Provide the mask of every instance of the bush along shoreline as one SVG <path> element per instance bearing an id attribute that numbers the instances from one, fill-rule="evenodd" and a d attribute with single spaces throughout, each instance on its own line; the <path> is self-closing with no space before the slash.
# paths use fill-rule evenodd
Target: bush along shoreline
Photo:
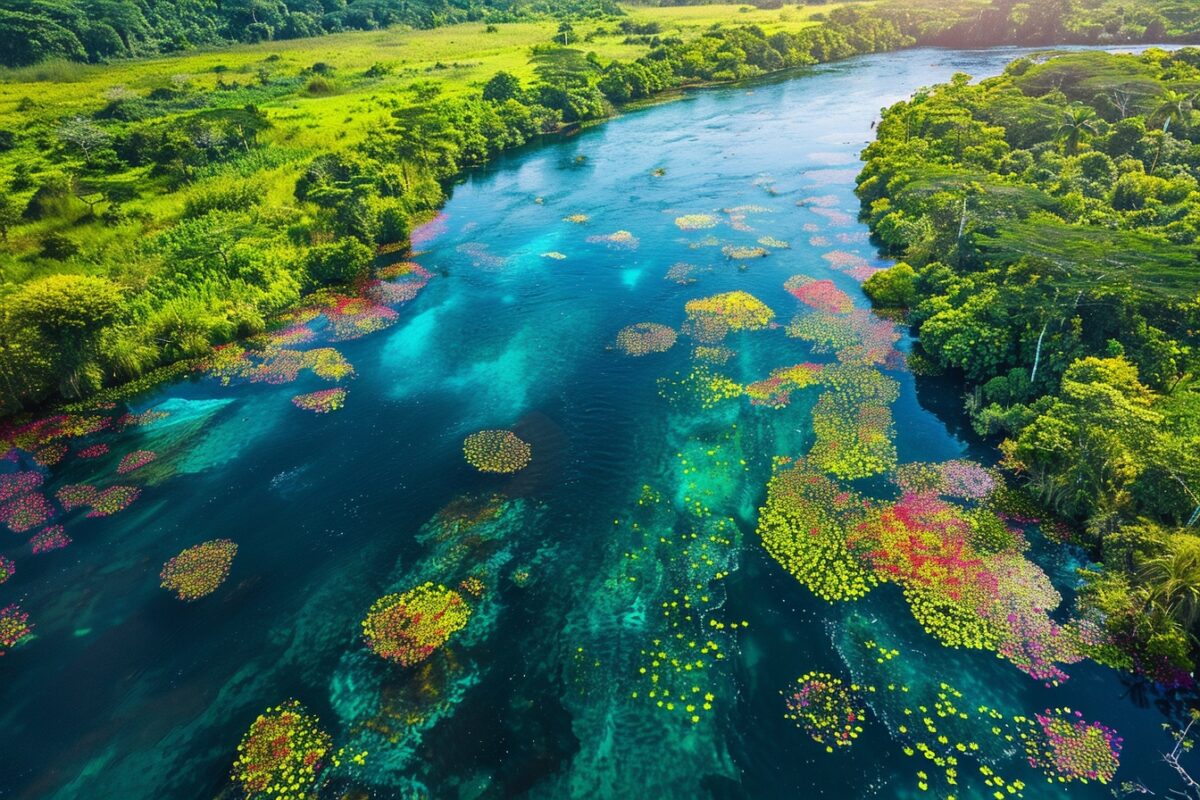
<path id="1" fill-rule="evenodd" d="M 973 84 L 965 74 L 887 109 L 866 157 L 857 190 L 876 240 L 900 262 L 866 281 L 864 289 L 877 307 L 905 310 L 920 343 L 912 365 L 927 372 L 948 371 L 962 378 L 967 411 L 978 433 L 998 443 L 1003 459 L 1039 501 L 1070 525 L 1064 534 L 1087 549 L 1100 567 L 1082 571 L 1081 609 L 1121 644 L 1107 660 L 1163 680 L 1193 671 L 1200 627 L 1200 385 L 1195 378 L 1200 364 L 1200 280 L 1200 49 L 1130 55 L 1085 52 L 1014 61 L 1002 75 Z"/>

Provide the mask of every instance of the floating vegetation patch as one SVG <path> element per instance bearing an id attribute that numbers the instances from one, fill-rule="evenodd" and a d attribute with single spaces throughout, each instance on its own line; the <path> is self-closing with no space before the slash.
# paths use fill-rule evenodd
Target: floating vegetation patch
<path id="1" fill-rule="evenodd" d="M 541 257 L 554 260 L 564 260 L 568 257 L 566 255 L 558 251 L 549 251 L 541 254 Z"/>
<path id="2" fill-rule="evenodd" d="M 379 303 L 395 305 L 411 301 L 417 297 L 421 290 L 425 288 L 433 277 L 431 272 L 414 262 L 400 262 L 381 268 L 377 273 L 377 279 L 366 288 L 365 293 Z"/>
<path id="3" fill-rule="evenodd" d="M 43 473 L 36 471 L 29 470 L 12 473 L 0 474 L 0 502 L 6 501 L 39 488 L 44 480 Z"/>
<path id="4" fill-rule="evenodd" d="M 643 322 L 628 326 L 619 331 L 616 338 L 617 347 L 626 354 L 632 356 L 643 356 L 653 353 L 665 352 L 673 347 L 677 339 L 677 335 L 674 329 L 668 326 L 656 323 Z"/>
<path id="5" fill-rule="evenodd" d="M 850 551 L 848 544 L 852 530 L 865 519 L 867 502 L 856 493 L 843 489 L 803 459 L 790 466 L 781 461 L 768 484 L 766 504 L 759 510 L 757 532 L 768 554 L 815 595 L 829 602 L 854 600 L 867 594 L 879 581 L 872 571 Z"/>
<path id="6" fill-rule="evenodd" d="M 40 492 L 30 492 L 9 501 L 0 506 L 0 520 L 14 533 L 24 533 L 48 521 L 54 514 L 54 508 Z"/>
<path id="7" fill-rule="evenodd" d="M 814 235 L 809 237 L 809 242 L 810 246 L 820 248 L 829 247 L 832 243 L 828 237 L 821 235 Z"/>
<path id="8" fill-rule="evenodd" d="M 14 575 L 16 570 L 14 562 L 6 557 L 0 555 L 0 584 L 4 583 Z"/>
<path id="9" fill-rule="evenodd" d="M 444 213 L 438 213 L 435 217 L 423 224 L 414 227 L 410 233 L 409 239 L 412 249 L 418 249 L 424 247 L 448 231 L 448 216 Z"/>
<path id="10" fill-rule="evenodd" d="M 787 242 L 770 236 L 764 236 L 757 240 L 758 244 L 764 247 L 774 249 L 790 249 L 791 245 Z"/>
<path id="11" fill-rule="evenodd" d="M 459 593 L 432 582 L 428 582 L 406 592 L 387 595 L 375 601 L 362 623 L 363 635 L 368 647 L 382 658 L 407 666 L 412 666 L 422 661 L 447 642 L 452 635 L 466 626 L 471 610 Z"/>
<path id="12" fill-rule="evenodd" d="M 722 248 L 722 252 L 729 260 L 749 260 L 763 258 L 769 255 L 769 251 L 765 247 L 755 246 L 727 245 Z"/>
<path id="13" fill-rule="evenodd" d="M 150 450 L 136 450 L 123 457 L 119 463 L 116 470 L 117 473 L 123 475 L 138 469 L 150 463 L 155 460 L 157 456 L 155 452 Z"/>
<path id="14" fill-rule="evenodd" d="M 697 366 L 685 375 L 677 371 L 673 377 L 665 377 L 658 380 L 659 393 L 663 398 L 676 405 L 691 404 L 705 411 L 714 408 L 722 402 L 740 397 L 744 391 L 741 385 L 701 364 Z"/>
<path id="15" fill-rule="evenodd" d="M 816 383 L 821 369 L 821 365 L 812 363 L 805 363 L 773 370 L 768 378 L 745 386 L 744 391 L 752 405 L 773 408 L 782 408 L 790 404 L 792 392 L 805 388 Z"/>
<path id="16" fill-rule="evenodd" d="M 259 350 L 250 350 L 233 344 L 216 347 L 202 368 L 226 385 L 238 379 L 254 383 L 283 384 L 295 381 L 301 371 L 308 370 L 317 376 L 326 380 L 339 381 L 354 374 L 354 369 L 338 350 L 326 347 L 302 351 L 290 349 L 269 347 Z"/>
<path id="17" fill-rule="evenodd" d="M 530 445 L 521 439 L 513 432 L 505 430 L 485 430 L 470 435 L 464 440 L 463 451 L 467 462 L 481 472 L 492 473 L 514 473 L 526 467 L 531 461 L 532 453 Z"/>
<path id="18" fill-rule="evenodd" d="M 287 326 L 266 334 L 266 339 L 271 347 L 291 347 L 312 342 L 316 338 L 316 334 L 306 323 L 301 323 Z"/>
<path id="19" fill-rule="evenodd" d="M 627 250 L 637 249 L 640 243 L 637 237 L 628 231 L 623 230 L 619 230 L 611 234 L 589 236 L 586 242 L 596 244 L 602 244 L 606 245 L 612 249 Z"/>
<path id="20" fill-rule="evenodd" d="M 27 640 L 32 635 L 32 626 L 29 622 L 29 615 L 17 605 L 13 604 L 0 609 L 0 656 L 4 655 L 10 650 Z"/>
<path id="21" fill-rule="evenodd" d="M 692 337 L 709 344 L 719 343 L 730 332 L 750 331 L 765 329 L 774 319 L 774 312 L 759 299 L 745 291 L 734 291 L 703 298 L 689 300 L 685 306 L 687 320 L 685 331 Z"/>
<path id="22" fill-rule="evenodd" d="M 832 208 L 837 206 L 840 202 L 839 196 L 835 194 L 819 195 L 806 197 L 797 201 L 796 205 L 801 207 L 822 208 Z"/>
<path id="23" fill-rule="evenodd" d="M 29 543 L 33 554 L 38 554 L 53 551 L 67 547 L 72 541 L 61 525 L 52 525 L 44 529 L 30 539 Z"/>
<path id="24" fill-rule="evenodd" d="M 822 255 L 822 258 L 828 262 L 833 268 L 841 270 L 847 270 L 858 267 L 869 267 L 869 262 L 861 256 L 847 251 L 839 250 L 833 250 Z"/>
<path id="25" fill-rule="evenodd" d="M 707 269 L 703 269 L 695 265 L 684 262 L 677 262 L 669 268 L 664 278 L 680 285 L 690 285 L 698 281 L 698 275 L 710 271 Z"/>
<path id="26" fill-rule="evenodd" d="M 311 714 L 295 699 L 268 709 L 253 722 L 238 746 L 238 754 L 232 769 L 232 775 L 245 793 L 255 800 L 307 800 L 314 797 L 331 747 L 331 736 L 321 729 L 319 719 Z"/>
<path id="27" fill-rule="evenodd" d="M 680 216 L 675 219 L 676 226 L 682 230 L 689 231 L 714 228 L 718 223 L 718 219 L 714 216 L 707 214 L 692 214 Z"/>
<path id="28" fill-rule="evenodd" d="M 856 232 L 841 232 L 836 235 L 837 240 L 841 243 L 846 244 L 861 244 L 869 241 L 870 235 L 864 231 Z"/>
<path id="29" fill-rule="evenodd" d="M 296 407 L 313 413 L 324 414 L 340 409 L 344 406 L 348 392 L 345 388 L 337 387 L 294 396 L 291 401 Z"/>
<path id="30" fill-rule="evenodd" d="M 564 222 L 580 225 L 585 224 L 590 221 L 590 216 L 580 213 L 578 214 L 574 214 L 563 218 Z"/>
<path id="31" fill-rule="evenodd" d="M 805 275 L 797 275 L 788 279 L 783 287 L 804 304 L 819 311 L 834 314 L 847 314 L 854 309 L 853 302 L 850 296 L 841 290 L 831 280 L 817 280 Z"/>
<path id="32" fill-rule="evenodd" d="M 824 672 L 810 672 L 797 679 L 797 687 L 785 694 L 786 718 L 795 721 L 797 725 L 805 730 L 814 741 L 825 746 L 827 752 L 833 752 L 833 747 L 849 747 L 863 730 L 866 713 L 852 693 L 858 691 L 856 686 L 847 687 L 841 679 Z"/>
<path id="33" fill-rule="evenodd" d="M 96 488 L 88 484 L 67 484 L 58 489 L 55 496 L 64 511 L 70 511 L 77 508 L 91 505 L 96 496 Z"/>
<path id="34" fill-rule="evenodd" d="M 845 314 L 822 312 L 798 315 L 786 328 L 787 335 L 810 342 L 815 353 L 834 353 L 843 364 L 865 366 L 881 366 L 891 369 L 901 369 L 905 363 L 904 355 L 894 347 L 901 337 L 894 323 L 880 317 L 869 309 L 854 309 Z"/>
<path id="35" fill-rule="evenodd" d="M 124 510 L 136 500 L 141 491 L 136 487 L 119 485 L 110 487 L 96 493 L 90 504 L 91 509 L 86 516 L 92 518 L 107 517 Z"/>
<path id="36" fill-rule="evenodd" d="M 819 207 L 814 207 L 810 210 L 815 214 L 824 218 L 832 225 L 841 226 L 850 226 L 855 222 L 855 218 L 850 214 L 844 212 L 833 208 Z"/>
<path id="37" fill-rule="evenodd" d="M 693 349 L 693 358 L 698 361 L 718 365 L 722 365 L 729 361 L 737 353 L 732 349 L 722 345 L 713 346 L 711 345 L 699 345 Z"/>
<path id="38" fill-rule="evenodd" d="M 1065 708 L 1058 708 L 1035 715 L 1036 724 L 1021 736 L 1029 763 L 1047 774 L 1048 782 L 1095 781 L 1106 784 L 1111 782 L 1119 765 L 1119 757 L 1123 741 L 1112 729 L 1098 722 L 1086 722 L 1081 712 Z"/>
<path id="39" fill-rule="evenodd" d="M 365 296 L 350 296 L 338 294 L 318 294 L 309 301 L 317 304 L 327 320 L 333 332 L 331 340 L 336 342 L 353 340 L 387 328 L 399 319 L 398 313 L 393 309 Z"/>
<path id="40" fill-rule="evenodd" d="M 503 269 L 507 264 L 507 258 L 492 253 L 488 244 L 476 242 L 469 242 L 457 246 L 456 251 L 470 259 L 472 266 L 487 271 L 495 271 Z"/>
<path id="41" fill-rule="evenodd" d="M 93 459 L 102 457 L 108 454 L 110 449 L 108 444 L 98 443 L 83 448 L 76 454 L 78 458 L 85 459 Z"/>
<path id="42" fill-rule="evenodd" d="M 713 235 L 708 235 L 701 239 L 694 241 L 688 243 L 689 249 L 696 250 L 709 247 L 719 247 L 723 245 L 723 241 L 719 238 Z"/>
<path id="43" fill-rule="evenodd" d="M 889 407 L 899 396 L 898 383 L 874 369 L 856 365 L 827 365 L 820 374 L 822 384 L 829 390 L 822 394 L 813 411 L 813 425 L 816 441 L 809 456 L 814 465 L 842 479 L 864 478 L 886 471 L 896 465 L 896 452 L 892 434 L 894 421 Z"/>
<path id="44" fill-rule="evenodd" d="M 174 593 L 178 599 L 191 602 L 211 594 L 218 589 L 228 576 L 238 548 L 237 544 L 227 539 L 218 539 L 205 542 L 186 549 L 166 562 L 160 573 L 160 587 Z"/>
<path id="45" fill-rule="evenodd" d="M 892 478 L 904 493 L 932 493 L 956 499 L 981 502 L 990 498 L 1001 484 L 1001 479 L 996 471 L 967 460 L 953 460 L 939 463 L 912 463 L 898 466 Z"/>
<path id="46" fill-rule="evenodd" d="M 54 466 L 62 462 L 68 451 L 68 446 L 64 443 L 60 442 L 56 442 L 37 448 L 32 455 L 33 459 L 38 465 L 47 467 Z"/>

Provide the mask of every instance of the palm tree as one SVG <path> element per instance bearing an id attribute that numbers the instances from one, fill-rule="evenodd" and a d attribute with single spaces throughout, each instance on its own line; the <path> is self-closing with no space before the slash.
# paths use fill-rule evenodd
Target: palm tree
<path id="1" fill-rule="evenodd" d="M 1156 127 L 1161 120 L 1162 130 L 1165 134 L 1172 123 L 1181 124 L 1189 119 L 1192 108 L 1192 99 L 1188 94 L 1169 89 L 1164 91 L 1162 95 L 1155 99 L 1155 104 L 1146 118 L 1148 123 Z"/>
<path id="2" fill-rule="evenodd" d="M 1184 93 L 1167 89 L 1155 101 L 1155 105 L 1147 116 L 1147 123 L 1156 126 L 1161 119 L 1162 124 L 1162 133 L 1154 160 L 1149 173 L 1154 172 L 1161 157 L 1165 144 L 1167 133 L 1172 122 L 1182 124 L 1190 118 L 1192 107 L 1191 97 Z"/>
<path id="3" fill-rule="evenodd" d="M 1146 583 L 1148 598 L 1153 605 L 1164 610 L 1188 630 L 1200 619 L 1200 538 L 1189 534 L 1179 534 L 1170 538 L 1167 552 L 1147 562 L 1142 568 L 1141 577 Z"/>
<path id="4" fill-rule="evenodd" d="M 1096 122 L 1097 115 L 1095 110 L 1089 106 L 1081 105 L 1076 105 L 1067 109 L 1064 113 L 1063 120 L 1056 133 L 1056 137 L 1063 142 L 1064 150 L 1067 155 L 1075 155 L 1085 135 L 1098 133 Z"/>

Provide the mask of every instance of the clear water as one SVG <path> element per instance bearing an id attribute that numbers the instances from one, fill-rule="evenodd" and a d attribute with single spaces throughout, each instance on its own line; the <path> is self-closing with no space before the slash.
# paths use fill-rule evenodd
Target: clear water
<path id="1" fill-rule="evenodd" d="M 832 280 L 865 307 L 857 281 L 821 257 L 836 249 L 879 263 L 856 216 L 853 175 L 879 109 L 959 70 L 979 76 L 998 72 L 1015 51 L 916 51 L 850 60 L 761 84 L 702 92 L 506 158 L 458 185 L 420 262 L 436 276 L 389 329 L 336 346 L 357 369 L 344 409 L 319 417 L 294 408 L 290 397 L 329 385 L 305 373 L 292 385 L 229 385 L 205 377 L 168 387 L 136 404 L 171 416 L 110 440 L 115 452 L 155 449 L 160 461 L 129 477 L 143 492 L 131 508 L 108 519 L 65 518 L 71 547 L 32 558 L 15 535 L 1 543 L 19 571 L 0 591 L 0 605 L 20 601 L 36 625 L 35 638 L 0 660 L 0 798 L 153 798 L 239 797 L 228 778 L 238 739 L 261 710 L 292 697 L 303 702 L 348 752 L 368 751 L 363 764 L 333 770 L 322 797 L 483 797 L 918 797 L 917 763 L 892 738 L 900 708 L 891 696 L 873 699 L 868 729 L 853 747 L 829 755 L 784 716 L 781 691 L 814 668 L 872 683 L 902 682 L 918 693 L 949 681 L 975 703 L 1018 714 L 1067 705 L 1118 729 L 1127 739 L 1119 779 L 1139 778 L 1162 788 L 1165 700 L 1104 668 L 1076 664 L 1066 685 L 1050 690 L 989 653 L 943 649 L 914 623 L 898 591 L 881 588 L 859 603 L 831 606 L 817 600 L 764 554 L 753 532 L 774 455 L 803 455 L 812 444 L 812 392 L 777 411 L 734 400 L 707 411 L 667 403 L 657 380 L 693 368 L 687 337 L 666 353 L 630 359 L 611 348 L 618 329 L 644 320 L 680 327 L 686 299 L 737 289 L 753 292 L 785 323 L 799 307 L 782 282 L 798 272 Z M 696 681 L 713 705 L 695 724 L 648 701 L 643 652 L 674 633 L 659 610 L 686 590 L 687 555 L 657 540 L 704 528 L 684 507 L 697 493 L 728 526 L 721 564 L 733 574 L 708 588 L 704 618 L 749 625 L 720 632 L 725 659 L 708 663 Z M 372 656 L 360 643 L 359 622 L 375 597 L 432 579 L 451 585 L 481 575 L 487 587 L 467 628 L 422 668 L 404 670 Z M 894 408 L 901 462 L 992 457 L 966 434 L 954 385 L 894 371 L 902 392 Z M 240 544 L 230 578 L 217 593 L 195 604 L 179 603 L 158 587 L 159 565 L 186 546 L 221 536 Z M 777 329 L 731 336 L 736 355 L 720 371 L 743 383 L 811 357 L 806 345 Z M 491 427 L 514 429 L 533 445 L 534 462 L 515 477 L 480 476 L 461 457 L 464 435 Z M 427 522 L 453 499 L 469 493 L 509 497 L 502 514 L 464 541 L 433 536 Z M 1048 784 L 1010 748 L 994 748 L 988 759 L 1028 785 L 1024 796 L 1109 797 L 1106 786 Z M 692 247 L 709 235 L 744 246 L 766 236 L 792 244 L 738 268 L 716 247 Z M 112 460 L 72 462 L 56 471 L 48 487 L 98 479 Z M 1069 590 L 1071 555 L 1040 547 L 1044 566 Z M 991 797 L 972 763 L 964 765 L 959 797 Z M 712 230 L 681 232 L 674 218 L 702 212 L 723 220 Z M 858 644 L 870 636 L 903 653 L 882 667 Z M 633 232 L 640 246 L 619 250 L 587 239 L 620 230 Z M 684 287 L 663 277 L 677 261 L 696 265 L 696 283 Z M 813 195 L 832 195 L 833 216 L 796 203 Z M 759 206 L 736 231 L 721 208 Z M 646 484 L 665 498 L 654 510 L 637 504 Z M 561 221 L 576 212 L 590 215 L 586 226 Z"/>

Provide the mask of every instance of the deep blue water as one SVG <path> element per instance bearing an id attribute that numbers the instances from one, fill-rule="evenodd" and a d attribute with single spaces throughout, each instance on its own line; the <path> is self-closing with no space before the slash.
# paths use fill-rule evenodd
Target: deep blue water
<path id="1" fill-rule="evenodd" d="M 958 71 L 994 75 L 1016 52 L 916 51 L 847 60 L 760 84 L 700 92 L 502 159 L 456 186 L 438 233 L 414 259 L 435 276 L 390 328 L 335 345 L 356 368 L 344 409 L 319 417 L 293 407 L 291 397 L 331 385 L 307 373 L 286 386 L 199 378 L 162 389 L 134 404 L 169 416 L 119 435 L 101 434 L 114 456 L 55 467 L 46 485 L 110 481 L 116 457 L 135 448 L 155 450 L 160 458 L 121 481 L 143 487 L 131 508 L 104 520 L 65 515 L 70 547 L 38 556 L 7 533 L 0 551 L 17 562 L 17 574 L 0 589 L 0 607 L 16 601 L 29 613 L 37 635 L 0 661 L 0 798 L 160 798 L 240 797 L 228 779 L 238 740 L 261 710 L 292 697 L 301 701 L 349 754 L 366 751 L 363 764 L 331 769 L 322 797 L 885 797 L 946 796 L 917 789 L 918 764 L 894 737 L 901 701 L 880 689 L 859 742 L 829 755 L 784 716 L 780 692 L 811 669 L 873 684 L 904 683 L 917 695 L 947 681 L 963 693 L 966 708 L 985 704 L 1014 715 L 1069 705 L 1126 736 L 1120 778 L 1163 786 L 1164 701 L 1132 680 L 1090 663 L 1069 666 L 1070 681 L 1050 690 L 988 652 L 943 649 L 914 622 L 896 587 L 883 586 L 858 603 L 831 606 L 815 598 L 762 552 L 753 527 L 775 456 L 802 456 L 812 445 L 812 390 L 778 411 L 735 400 L 706 409 L 664 399 L 658 380 L 693 371 L 693 341 L 683 334 L 669 352 L 631 359 L 612 348 L 619 329 L 640 321 L 682 327 L 685 301 L 737 289 L 754 293 L 786 324 L 801 307 L 782 285 L 796 273 L 830 279 L 865 308 L 858 280 L 822 257 L 835 250 L 881 266 L 858 221 L 853 179 L 879 109 Z M 658 610 L 688 587 L 688 555 L 656 542 L 690 532 L 710 533 L 725 518 L 723 564 L 730 576 L 703 590 L 709 619 L 740 624 L 721 633 L 722 660 L 709 662 L 697 682 L 714 706 L 696 724 L 654 706 L 639 667 L 664 630 Z M 454 585 L 471 574 L 487 585 L 468 626 L 421 668 L 386 664 L 363 648 L 358 625 L 374 598 L 432 580 Z M 899 461 L 992 460 L 990 450 L 968 438 L 954 384 L 892 370 L 901 394 L 893 409 Z M 157 586 L 161 563 L 187 546 L 224 536 L 240 545 L 229 580 L 209 598 L 182 604 Z M 743 384 L 766 377 L 771 369 L 814 359 L 807 345 L 777 329 L 730 335 L 731 359 L 713 369 Z M 510 428 L 532 444 L 534 463 L 512 478 L 480 475 L 462 457 L 463 437 L 483 428 Z M 457 496 L 507 497 L 500 514 L 465 540 L 442 537 L 427 522 Z M 986 763 L 1027 784 L 1024 797 L 1109 797 L 1108 786 L 1047 784 L 1010 746 L 990 745 Z M 1038 546 L 1039 561 L 1069 594 L 1073 554 Z M 760 259 L 731 261 L 721 246 L 755 246 L 764 237 L 791 244 Z M 959 798 L 991 796 L 966 758 Z M 869 636 L 903 653 L 881 667 L 859 644 Z M 684 232 L 674 221 L 685 214 L 712 214 L 715 228 Z M 618 230 L 635 235 L 636 249 L 587 241 Z M 679 261 L 695 266 L 691 285 L 664 278 Z M 648 484 L 664 498 L 653 510 L 637 503 Z M 702 495 L 713 517 L 698 520 L 686 507 Z"/>

